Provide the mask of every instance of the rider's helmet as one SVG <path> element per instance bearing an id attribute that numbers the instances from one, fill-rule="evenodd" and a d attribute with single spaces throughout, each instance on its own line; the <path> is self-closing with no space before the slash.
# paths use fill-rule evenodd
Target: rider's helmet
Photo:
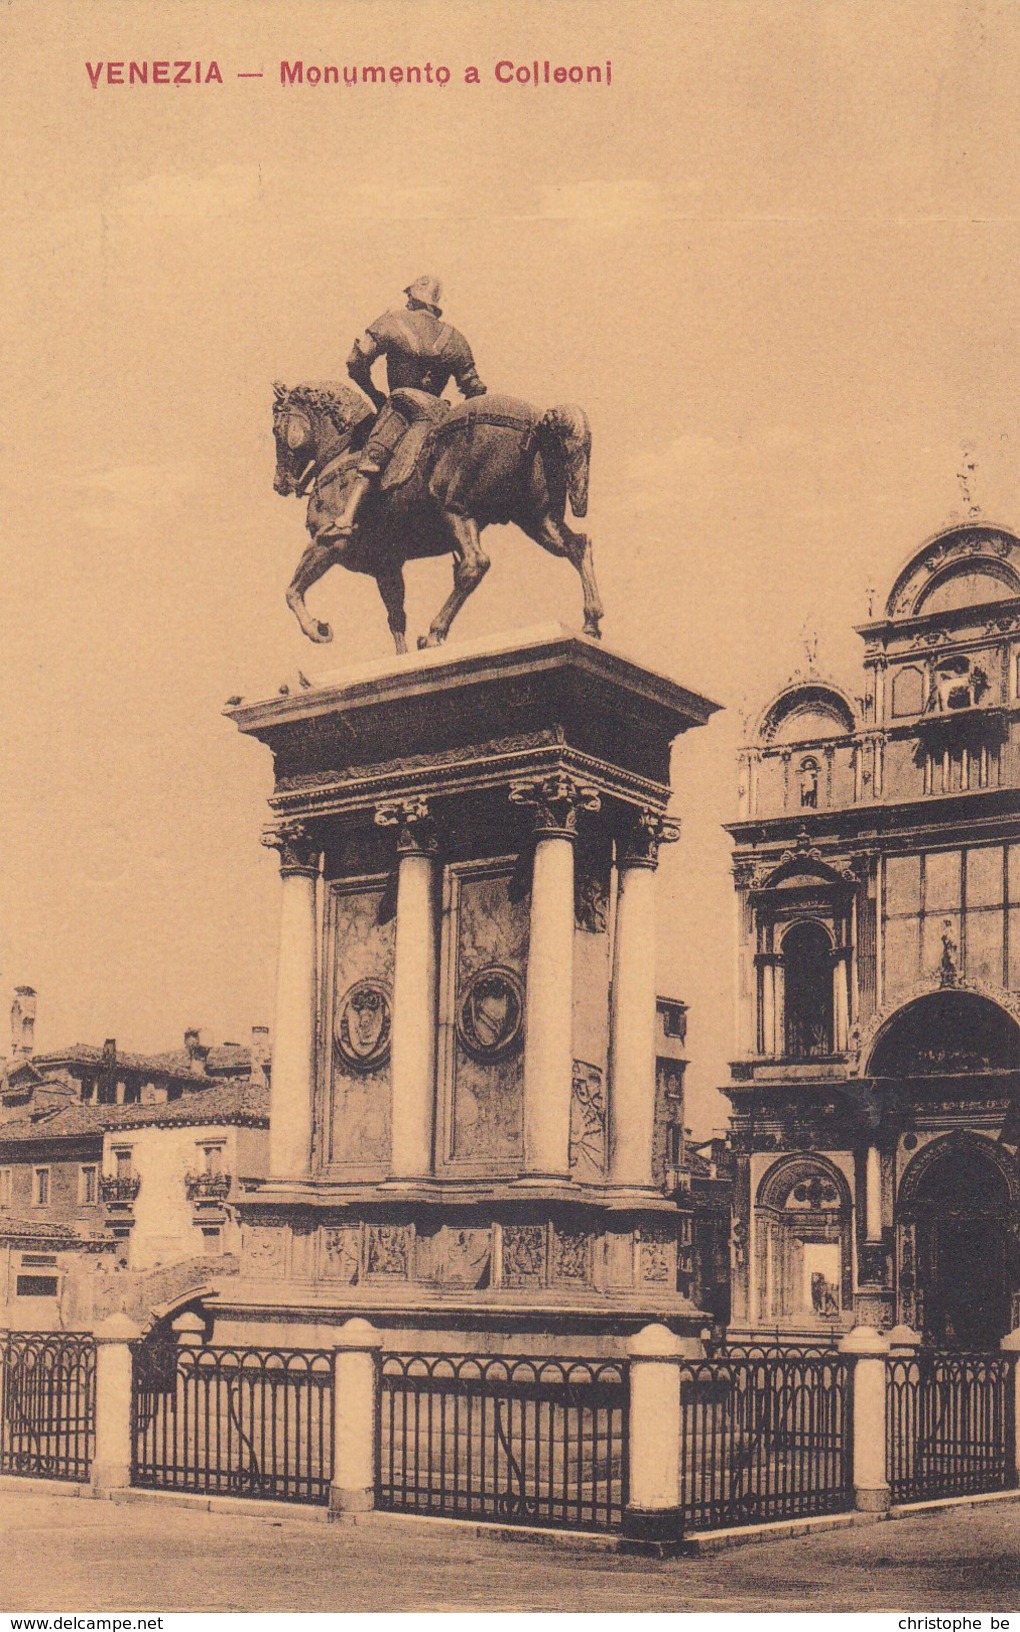
<path id="1" fill-rule="evenodd" d="M 403 292 L 428 308 L 438 317 L 442 315 L 440 303 L 442 296 L 442 290 L 440 280 L 428 275 L 422 275 L 414 280 Z"/>

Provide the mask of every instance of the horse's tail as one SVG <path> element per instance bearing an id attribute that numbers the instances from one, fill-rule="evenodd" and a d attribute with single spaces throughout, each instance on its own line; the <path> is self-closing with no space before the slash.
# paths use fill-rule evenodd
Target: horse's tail
<path id="1" fill-rule="evenodd" d="M 587 512 L 591 438 L 589 421 L 583 409 L 576 405 L 566 404 L 551 408 L 543 417 L 542 427 L 556 439 L 562 450 L 566 464 L 568 496 L 572 513 L 577 518 L 583 518 Z"/>

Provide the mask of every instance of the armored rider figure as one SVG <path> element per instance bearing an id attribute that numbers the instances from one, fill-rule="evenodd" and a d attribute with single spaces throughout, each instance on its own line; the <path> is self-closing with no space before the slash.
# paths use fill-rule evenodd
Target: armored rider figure
<path id="1" fill-rule="evenodd" d="M 452 378 L 465 398 L 481 396 L 487 389 L 478 376 L 470 346 L 461 332 L 441 320 L 441 287 L 438 279 L 421 275 L 403 292 L 408 296 L 405 310 L 384 313 L 356 340 L 346 365 L 350 377 L 380 411 L 366 444 L 342 513 L 332 529 L 343 537 L 353 532 L 361 502 L 381 477 L 405 431 L 426 411 L 414 401 L 419 392 L 438 399 Z M 372 364 L 382 356 L 386 361 L 388 397 L 378 390 L 372 379 Z"/>

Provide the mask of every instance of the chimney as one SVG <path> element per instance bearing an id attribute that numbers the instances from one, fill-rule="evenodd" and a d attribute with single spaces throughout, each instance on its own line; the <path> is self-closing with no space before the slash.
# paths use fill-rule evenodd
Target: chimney
<path id="1" fill-rule="evenodd" d="M 34 1027 L 36 1016 L 37 992 L 29 986 L 17 986 L 11 1011 L 12 1053 L 15 1059 L 32 1057 L 34 1051 Z"/>
<path id="2" fill-rule="evenodd" d="M 269 1027 L 264 1025 L 253 1025 L 251 1029 L 251 1077 L 268 1082 L 271 1055 L 270 1032 Z"/>
<path id="3" fill-rule="evenodd" d="M 202 1034 L 198 1028 L 188 1028 L 184 1034 L 184 1048 L 188 1056 L 190 1070 L 196 1074 L 205 1075 L 205 1063 L 210 1051 L 209 1045 L 202 1041 Z"/>

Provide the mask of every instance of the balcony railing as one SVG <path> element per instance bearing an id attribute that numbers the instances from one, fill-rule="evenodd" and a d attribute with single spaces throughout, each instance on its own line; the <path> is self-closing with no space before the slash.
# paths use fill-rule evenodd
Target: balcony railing
<path id="1" fill-rule="evenodd" d="M 139 1175 L 126 1175 L 112 1176 L 102 1175 L 99 1180 L 100 1198 L 105 1203 L 129 1203 L 134 1201 L 138 1194 L 141 1181 Z"/>
<path id="2" fill-rule="evenodd" d="M 218 1173 L 214 1174 L 209 1173 L 189 1174 L 185 1176 L 184 1182 L 188 1199 L 192 1201 L 225 1201 L 230 1192 L 232 1181 L 231 1175 Z"/>

